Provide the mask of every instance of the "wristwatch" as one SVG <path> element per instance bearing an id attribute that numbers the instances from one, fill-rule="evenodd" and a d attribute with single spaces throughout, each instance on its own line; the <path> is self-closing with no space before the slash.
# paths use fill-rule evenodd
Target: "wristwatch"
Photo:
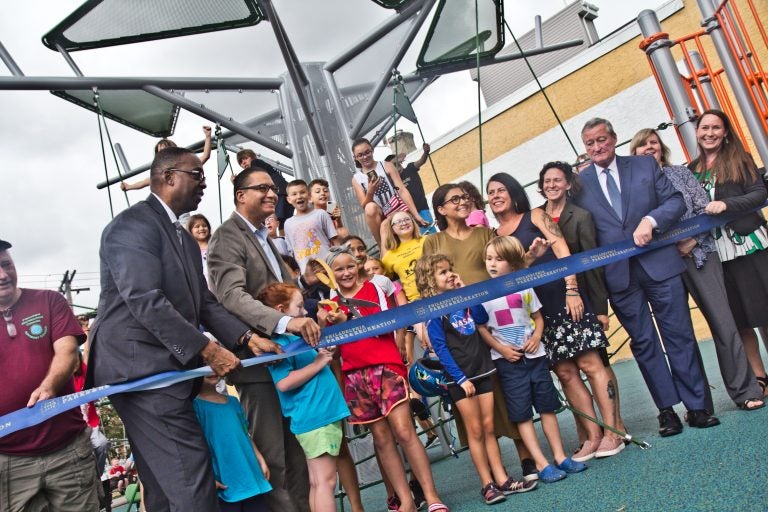
<path id="1" fill-rule="evenodd" d="M 255 334 L 254 330 L 249 328 L 242 336 L 240 339 L 239 344 L 241 347 L 244 343 L 245 345 L 249 339 Z"/>

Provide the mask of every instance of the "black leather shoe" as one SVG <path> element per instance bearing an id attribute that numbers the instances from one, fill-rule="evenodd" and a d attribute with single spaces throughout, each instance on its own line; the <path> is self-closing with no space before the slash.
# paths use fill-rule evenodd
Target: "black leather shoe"
<path id="1" fill-rule="evenodd" d="M 661 437 L 667 437 L 676 435 L 681 433 L 683 429 L 683 426 L 678 416 L 672 408 L 660 409 L 660 414 L 658 415 L 659 427 L 659 433 Z"/>
<path id="2" fill-rule="evenodd" d="M 686 413 L 686 421 L 690 427 L 701 428 L 707 428 L 719 425 L 720 423 L 719 419 L 709 414 L 709 412 L 705 410 L 691 410 Z"/>

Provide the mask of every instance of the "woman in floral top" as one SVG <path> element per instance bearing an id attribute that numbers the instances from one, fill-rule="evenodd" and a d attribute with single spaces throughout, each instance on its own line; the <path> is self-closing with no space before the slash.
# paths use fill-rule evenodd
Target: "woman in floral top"
<path id="1" fill-rule="evenodd" d="M 710 329 L 714 341 L 721 373 L 727 391 L 732 400 L 742 409 L 751 410 L 763 407 L 762 391 L 750 366 L 738 328 L 730 309 L 722 306 L 728 302 L 723 275 L 723 269 L 717 250 L 715 240 L 708 231 L 693 238 L 684 239 L 676 245 L 688 269 L 682 276 L 686 287 L 701 311 Z M 633 138 L 630 144 L 630 152 L 634 155 L 649 155 L 655 158 L 674 187 L 683 194 L 687 209 L 681 220 L 704 213 L 710 201 L 709 196 L 691 171 L 686 166 L 672 165 L 668 162 L 670 151 L 654 129 L 641 129 Z"/>
<path id="2" fill-rule="evenodd" d="M 706 207 L 705 212 L 712 215 L 743 212 L 743 216 L 714 230 L 717 252 L 723 264 L 724 277 L 728 301 L 742 339 L 748 360 L 757 379 L 764 391 L 768 382 L 766 371 L 761 358 L 754 328 L 766 326 L 766 313 L 768 306 L 768 235 L 763 216 L 754 210 L 764 203 L 768 195 L 762 178 L 753 160 L 732 130 L 731 122 L 725 114 L 718 110 L 706 110 L 697 121 L 697 137 L 699 156 L 690 166 L 713 200 Z"/>

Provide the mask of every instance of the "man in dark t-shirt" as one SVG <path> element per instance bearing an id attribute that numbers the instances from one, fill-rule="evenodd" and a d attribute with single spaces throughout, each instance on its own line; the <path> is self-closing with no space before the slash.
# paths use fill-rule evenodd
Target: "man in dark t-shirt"
<path id="1" fill-rule="evenodd" d="M 420 229 L 422 234 L 436 232 L 432 215 L 428 203 L 421 178 L 418 173 L 420 169 L 427 160 L 430 150 L 429 144 L 423 143 L 423 152 L 420 158 L 414 162 L 408 163 L 404 169 L 402 163 L 406 157 L 404 153 L 399 154 L 397 160 L 393 154 L 388 156 L 384 159 L 394 163 L 400 174 L 402 180 L 412 197 L 420 216 L 430 223 Z"/>
<path id="2" fill-rule="evenodd" d="M 0 396 L 0 416 L 34 405 L 39 401 L 74 393 L 73 373 L 78 363 L 78 347 L 87 338 L 64 298 L 55 291 L 18 288 L 15 265 L 8 250 L 12 245 L 0 239 L 0 312 L 4 321 L 0 326 L 0 374 L 6 386 Z M 88 430 L 79 408 L 61 413 L 46 421 L 0 438 L 0 481 L 6 481 L 10 510 L 26 510 L 31 501 L 38 504 L 44 499 L 51 510 L 99 511 L 97 491 L 98 476 Z"/>

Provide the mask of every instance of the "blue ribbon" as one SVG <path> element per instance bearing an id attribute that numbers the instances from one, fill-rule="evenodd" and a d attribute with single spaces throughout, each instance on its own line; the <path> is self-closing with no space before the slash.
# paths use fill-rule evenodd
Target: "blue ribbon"
<path id="1" fill-rule="evenodd" d="M 700 215 L 677 224 L 669 230 L 653 239 L 646 247 L 639 247 L 630 239 L 594 249 L 465 287 L 433 297 L 424 299 L 370 316 L 327 327 L 323 331 L 318 347 L 331 347 L 390 332 L 396 329 L 426 321 L 432 318 L 529 288 L 645 253 L 677 242 L 731 221 L 743 214 L 725 214 L 715 216 Z M 27 427 L 36 425 L 58 414 L 112 394 L 161 388 L 180 382 L 208 375 L 214 372 L 208 366 L 191 370 L 166 372 L 123 383 L 103 386 L 38 402 L 33 407 L 21 409 L 0 417 L 0 438 Z M 258 356 L 241 361 L 244 367 L 275 361 L 311 350 L 305 342 L 297 341 L 284 347 L 284 353 Z"/>

